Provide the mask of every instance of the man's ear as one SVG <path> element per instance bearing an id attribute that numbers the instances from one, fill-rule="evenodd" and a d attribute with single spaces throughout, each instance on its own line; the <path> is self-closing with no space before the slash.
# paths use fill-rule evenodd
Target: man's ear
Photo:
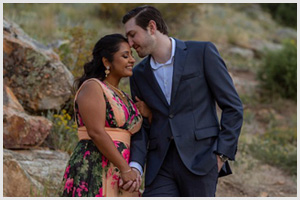
<path id="1" fill-rule="evenodd" d="M 103 57 L 102 56 L 102 61 L 105 67 L 109 67 L 110 65 L 110 63 L 107 58 Z"/>
<path id="2" fill-rule="evenodd" d="M 156 32 L 157 28 L 156 22 L 154 20 L 150 20 L 148 24 L 149 29 L 151 34 L 154 34 Z"/>

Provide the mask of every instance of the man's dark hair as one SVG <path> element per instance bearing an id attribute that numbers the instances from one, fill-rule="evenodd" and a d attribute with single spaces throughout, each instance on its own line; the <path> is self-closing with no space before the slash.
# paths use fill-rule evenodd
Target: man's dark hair
<path id="1" fill-rule="evenodd" d="M 163 19 L 161 14 L 160 11 L 155 8 L 155 7 L 147 5 L 143 5 L 145 6 L 142 6 L 135 8 L 127 13 L 127 14 L 123 16 L 122 23 L 124 24 L 132 18 L 135 17 L 136 23 L 139 26 L 145 30 L 146 30 L 150 20 L 152 20 L 156 22 L 157 30 L 166 35 L 168 35 L 168 28 L 164 20 Z"/>

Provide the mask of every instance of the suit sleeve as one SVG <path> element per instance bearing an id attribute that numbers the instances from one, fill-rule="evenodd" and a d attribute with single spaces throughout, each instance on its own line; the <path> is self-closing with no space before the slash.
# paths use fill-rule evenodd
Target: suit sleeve
<path id="1" fill-rule="evenodd" d="M 145 160 L 146 160 L 148 141 L 148 134 L 150 127 L 150 126 L 147 119 L 144 119 L 140 130 L 131 137 L 130 158 L 131 163 L 133 161 L 139 163 L 144 169 Z M 143 100 L 143 99 L 140 93 L 134 77 L 134 74 L 130 79 L 130 86 L 132 98 L 135 102 L 135 97 L 136 95 L 139 99 Z"/>
<path id="2" fill-rule="evenodd" d="M 219 107 L 221 108 L 222 112 L 220 124 L 221 129 L 218 137 L 218 141 L 217 152 L 226 155 L 230 160 L 234 160 L 237 149 L 238 139 L 240 133 L 243 120 L 243 108 L 242 103 L 237 93 L 232 80 L 228 72 L 225 64 L 214 44 L 208 42 L 205 48 L 204 55 L 204 66 L 205 76 L 208 83 L 210 89 Z"/>

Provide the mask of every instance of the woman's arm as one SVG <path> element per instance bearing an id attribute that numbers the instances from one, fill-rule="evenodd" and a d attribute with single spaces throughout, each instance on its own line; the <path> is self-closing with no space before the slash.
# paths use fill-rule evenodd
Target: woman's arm
<path id="1" fill-rule="evenodd" d="M 97 82 L 91 81 L 84 85 L 77 98 L 77 102 L 80 112 L 82 118 L 87 129 L 88 134 L 101 153 L 121 171 L 121 176 L 124 182 L 130 181 L 134 181 L 138 178 L 134 170 L 133 172 L 125 160 L 115 146 L 112 140 L 105 130 L 106 108 L 106 104 L 101 86 Z"/>

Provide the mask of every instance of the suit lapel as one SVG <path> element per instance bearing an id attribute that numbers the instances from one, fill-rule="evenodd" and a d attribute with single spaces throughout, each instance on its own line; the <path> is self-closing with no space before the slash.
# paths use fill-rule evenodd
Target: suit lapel
<path id="1" fill-rule="evenodd" d="M 150 65 L 150 56 L 148 56 L 147 61 L 145 65 L 145 76 L 147 80 L 151 86 L 151 87 L 155 92 L 157 95 L 168 108 L 169 106 L 169 105 L 159 85 L 155 77 Z"/>
<path id="2" fill-rule="evenodd" d="M 175 58 L 174 57 L 173 74 L 172 88 L 171 97 L 171 106 L 174 101 L 174 97 L 175 98 L 178 88 L 180 80 L 184 70 L 185 62 L 187 53 L 186 48 L 185 42 L 175 39 L 176 43 Z"/>

